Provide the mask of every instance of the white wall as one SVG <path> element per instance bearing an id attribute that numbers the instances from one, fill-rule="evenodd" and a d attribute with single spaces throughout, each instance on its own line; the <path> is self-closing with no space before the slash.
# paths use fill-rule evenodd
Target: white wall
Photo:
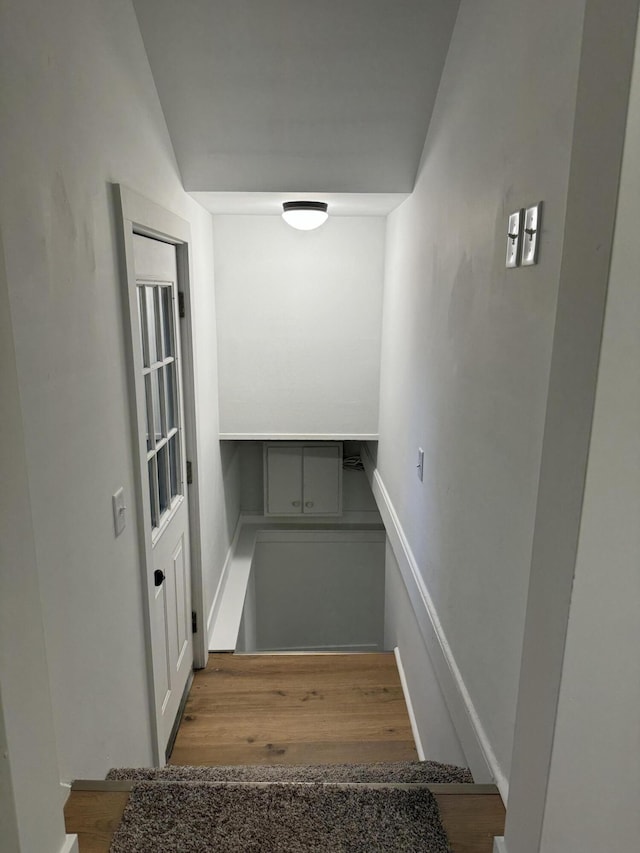
<path id="1" fill-rule="evenodd" d="M 541 850 L 545 853 L 603 850 L 619 853 L 637 848 L 640 831 L 640 671 L 640 573 L 637 560 L 640 553 L 640 345 L 640 291 L 637 274 L 640 258 L 636 227 L 640 213 L 640 43 L 637 44 L 617 217 L 583 508 L 543 828 Z"/>
<path id="2" fill-rule="evenodd" d="M 384 626 L 385 648 L 389 650 L 398 647 L 407 685 L 410 702 L 423 755 L 426 759 L 466 766 L 466 760 L 449 712 L 426 646 L 421 634 L 399 566 L 390 545 L 387 542 L 385 560 L 385 601 Z"/>
<path id="3" fill-rule="evenodd" d="M 14 346 L 9 309 L 2 243 L 0 238 L 0 387 L 2 391 L 0 410 L 0 469 L 3 473 L 0 494 L 0 849 L 13 853 L 46 853 L 60 849 L 65 837 L 61 809 L 62 805 L 41 606 L 39 593 L 33 527 Z"/>
<path id="4" fill-rule="evenodd" d="M 265 532 L 256 546 L 252 569 L 254 586 L 255 638 L 257 650 L 319 650 L 324 649 L 377 651 L 383 649 L 384 617 L 384 531 L 323 530 L 319 531 L 299 531 Z"/>
<path id="5" fill-rule="evenodd" d="M 17 815 L 15 809 L 15 803 L 11 770 L 9 759 L 8 745 L 4 723 L 4 716 L 1 692 L 0 693 L 0 835 L 8 849 L 19 850 L 20 846 L 18 831 Z M 55 786 L 52 791 L 55 797 Z"/>
<path id="6" fill-rule="evenodd" d="M 585 11 L 562 260 L 547 403 L 532 552 L 505 835 L 508 853 L 539 853 L 554 745 L 566 639 L 578 554 L 600 353 L 614 230 L 639 5 L 637 0 L 620 0 L 613 16 L 609 0 L 587 0 Z M 610 628 L 606 619 L 595 629 L 605 634 Z M 602 738 L 599 727 L 590 737 Z"/>
<path id="7" fill-rule="evenodd" d="M 389 217 L 383 331 L 378 471 L 435 607 L 441 630 L 460 676 L 460 688 L 486 748 L 488 760 L 504 795 L 508 786 L 537 489 L 563 235 L 584 3 L 579 0 L 531 4 L 462 0 L 413 196 Z M 541 199 L 545 206 L 539 266 L 510 271 L 504 268 L 508 214 Z M 425 450 L 424 482 L 420 484 L 415 471 L 418 446 Z"/>
<path id="8" fill-rule="evenodd" d="M 196 403 L 197 410 L 199 483 L 200 493 L 200 526 L 202 546 L 204 597 L 204 618 L 209 613 L 240 513 L 240 477 L 237 444 L 219 442 L 219 413 L 217 389 L 217 359 L 215 298 L 212 262 L 213 242 L 210 217 L 196 207 L 192 214 L 192 238 L 196 251 L 194 271 L 196 289 L 195 298 L 194 360 L 198 393 Z"/>
<path id="9" fill-rule="evenodd" d="M 241 508 L 244 513 L 263 514 L 264 510 L 263 458 L 263 442 L 241 441 L 239 450 L 241 477 Z"/>
<path id="10" fill-rule="evenodd" d="M 363 435 L 377 433 L 381 313 L 384 256 L 385 220 L 381 217 L 332 217 L 317 231 L 300 232 L 288 227 L 279 216 L 214 216 L 214 235 L 219 351 L 220 419 L 222 433 L 241 434 Z"/>
<path id="11" fill-rule="evenodd" d="M 231 522 L 223 512 L 220 451 L 217 441 L 215 320 L 210 216 L 184 193 L 130 0 L 61 0 L 55 4 L 32 0 L 3 3 L 0 68 L 3 81 L 0 209 L 33 520 L 35 547 L 61 779 L 101 776 L 112 764 L 146 764 L 151 758 L 137 537 L 132 513 L 123 536 L 114 538 L 110 496 L 121 484 L 131 506 L 134 479 L 129 419 L 122 295 L 110 182 L 122 182 L 190 221 L 194 246 L 195 343 L 200 397 L 198 401 L 204 542 L 203 557 L 208 595 L 212 594 Z"/>

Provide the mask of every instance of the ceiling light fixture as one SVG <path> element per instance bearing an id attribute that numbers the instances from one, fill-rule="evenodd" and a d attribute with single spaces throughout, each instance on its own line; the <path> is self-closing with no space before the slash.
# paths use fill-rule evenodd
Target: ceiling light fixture
<path id="1" fill-rule="evenodd" d="M 327 220 L 328 216 L 327 211 L 328 207 L 327 203 L 314 201 L 291 201 L 283 203 L 283 211 L 282 215 L 284 219 L 290 226 L 299 230 L 312 230 L 321 226 Z"/>

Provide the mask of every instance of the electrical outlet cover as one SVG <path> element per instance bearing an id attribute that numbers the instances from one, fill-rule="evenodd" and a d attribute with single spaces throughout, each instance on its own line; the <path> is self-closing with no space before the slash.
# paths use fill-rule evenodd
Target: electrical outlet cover
<path id="1" fill-rule="evenodd" d="M 518 266 L 520 262 L 521 236 L 522 209 L 513 213 L 509 216 L 507 240 L 506 263 L 506 268 L 514 268 Z"/>
<path id="2" fill-rule="evenodd" d="M 126 526 L 126 507 L 124 501 L 124 492 L 122 486 L 112 497 L 112 502 L 114 529 L 116 537 L 120 535 Z"/>
<path id="3" fill-rule="evenodd" d="M 541 220 L 542 202 L 541 202 L 526 209 L 524 217 L 521 266 L 528 266 L 536 264 L 538 260 L 541 226 Z"/>

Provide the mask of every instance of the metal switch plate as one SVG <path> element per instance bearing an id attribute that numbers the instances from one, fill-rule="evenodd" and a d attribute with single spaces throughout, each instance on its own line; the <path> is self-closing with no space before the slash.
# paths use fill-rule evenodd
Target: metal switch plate
<path id="1" fill-rule="evenodd" d="M 114 528 L 116 537 L 120 535 L 126 526 L 126 507 L 124 501 L 124 492 L 122 486 L 112 497 Z"/>
<path id="2" fill-rule="evenodd" d="M 527 266 L 536 264 L 538 259 L 541 224 L 542 201 L 526 209 L 524 217 L 522 248 L 522 257 L 521 262 L 522 266 Z"/>
<path id="3" fill-rule="evenodd" d="M 419 480 L 423 482 L 424 466 L 424 452 L 422 448 L 418 448 L 418 463 L 416 467 Z"/>
<path id="4" fill-rule="evenodd" d="M 518 266 L 520 262 L 521 234 L 522 210 L 513 213 L 509 216 L 507 237 L 506 268 L 514 268 Z"/>

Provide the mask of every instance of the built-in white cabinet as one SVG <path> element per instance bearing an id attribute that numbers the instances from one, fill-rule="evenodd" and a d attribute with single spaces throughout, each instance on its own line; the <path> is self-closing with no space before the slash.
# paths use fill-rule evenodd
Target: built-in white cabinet
<path id="1" fill-rule="evenodd" d="M 264 499 L 265 515 L 312 515 L 335 516 L 342 513 L 342 442 L 318 442 L 300 443 L 274 442 L 264 444 Z"/>

